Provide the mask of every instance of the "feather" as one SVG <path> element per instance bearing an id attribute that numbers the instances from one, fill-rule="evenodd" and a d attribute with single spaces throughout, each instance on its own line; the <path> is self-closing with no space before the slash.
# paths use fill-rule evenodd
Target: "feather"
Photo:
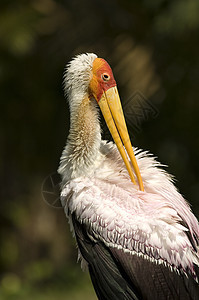
<path id="1" fill-rule="evenodd" d="M 144 257 L 127 253 L 120 249 L 109 247 L 97 239 L 91 240 L 89 237 L 92 233 L 88 230 L 86 226 L 79 223 L 74 215 L 72 215 L 72 220 L 78 245 L 82 255 L 87 262 L 92 281 L 97 295 L 99 299 L 152 299 L 156 300 L 165 299 L 175 300 L 182 299 L 186 300 L 190 299 L 195 300 L 199 299 L 199 292 L 198 285 L 194 279 L 189 275 L 185 275 L 182 271 L 177 272 L 174 267 L 146 259 Z"/>
<path id="2" fill-rule="evenodd" d="M 111 142 L 102 141 L 97 106 L 101 99 L 106 102 L 109 93 L 109 101 L 118 100 L 118 95 L 111 69 L 105 61 L 97 58 L 96 54 L 84 54 L 78 56 L 68 64 L 64 78 L 64 85 L 70 108 L 70 131 L 65 148 L 62 155 L 58 172 L 62 177 L 61 201 L 73 232 L 74 232 L 82 258 L 83 265 L 87 265 L 90 273 L 93 284 L 99 299 L 146 299 L 150 300 L 155 299 L 199 299 L 199 225 L 187 202 L 177 190 L 173 183 L 173 177 L 166 172 L 161 164 L 148 152 L 133 147 L 138 167 L 135 168 L 140 191 L 136 182 L 132 183 L 133 174 L 127 171 L 116 145 Z M 114 120 L 111 126 L 120 126 L 119 121 Z M 107 81 L 103 81 L 104 74 L 108 79 L 112 78 L 109 85 Z M 132 160 L 132 152 L 126 147 L 128 153 Z M 119 113 L 122 121 L 121 109 L 114 113 Z M 106 107 L 113 109 L 111 102 Z M 128 167 L 128 158 L 125 163 Z M 107 69 L 109 73 L 104 73 Z"/>

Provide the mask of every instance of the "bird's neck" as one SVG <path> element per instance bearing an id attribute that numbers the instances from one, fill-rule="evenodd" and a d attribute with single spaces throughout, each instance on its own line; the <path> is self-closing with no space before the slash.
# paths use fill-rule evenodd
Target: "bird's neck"
<path id="1" fill-rule="evenodd" d="M 77 107 L 71 112 L 70 125 L 70 130 L 66 146 L 63 152 L 61 159 L 59 170 L 58 170 L 64 180 L 64 183 L 69 180 L 83 175 L 89 173 L 89 171 L 95 163 L 96 160 L 99 153 L 101 139 L 100 126 L 98 117 L 98 113 L 95 100 L 90 98 L 86 95 Z"/>

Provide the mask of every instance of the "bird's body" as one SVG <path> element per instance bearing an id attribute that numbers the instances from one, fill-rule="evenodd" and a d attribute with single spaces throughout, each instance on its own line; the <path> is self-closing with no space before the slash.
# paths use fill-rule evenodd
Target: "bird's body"
<path id="1" fill-rule="evenodd" d="M 176 189 L 170 176 L 162 169 L 160 164 L 148 153 L 134 149 L 136 162 L 135 171 L 138 178 L 133 184 L 133 179 L 129 174 L 120 155 L 122 150 L 113 143 L 101 140 L 100 127 L 95 98 L 101 108 L 101 99 L 108 99 L 110 93 L 115 87 L 113 80 L 109 86 L 101 86 L 96 88 L 96 71 L 103 70 L 100 78 L 105 79 L 104 74 L 112 76 L 104 62 L 98 60 L 94 54 L 84 54 L 75 58 L 68 67 L 65 79 L 65 87 L 69 100 L 71 115 L 71 125 L 66 147 L 63 152 L 59 169 L 62 179 L 61 201 L 76 237 L 82 263 L 88 267 L 95 290 L 99 299 L 199 299 L 199 247 L 199 225 L 188 204 Z M 143 181 L 140 182 L 137 164 Z M 128 149 L 128 142 L 124 141 L 126 149 Z M 115 120 L 116 128 L 120 127 Z M 106 120 L 108 127 L 111 122 Z M 123 131 L 118 135 L 123 137 Z M 116 142 L 118 137 L 113 135 Z M 113 116 L 115 112 L 110 109 Z M 99 93 L 101 87 L 103 91 Z"/>

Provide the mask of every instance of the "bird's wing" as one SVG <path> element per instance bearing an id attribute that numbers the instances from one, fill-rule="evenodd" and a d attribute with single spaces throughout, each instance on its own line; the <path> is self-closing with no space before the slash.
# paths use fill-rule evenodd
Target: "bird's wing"
<path id="1" fill-rule="evenodd" d="M 195 280 L 189 275 L 181 274 L 161 263 L 159 263 L 135 254 L 134 255 L 121 249 L 106 246 L 103 242 L 97 239 L 87 225 L 81 224 L 73 213 L 72 220 L 79 249 L 82 255 L 87 262 L 92 281 L 97 295 L 100 300 L 119 299 L 117 300 L 144 299 L 151 299 L 156 300 L 167 299 L 186 300 L 190 299 L 195 300 L 199 299 L 199 287 Z"/>
<path id="2" fill-rule="evenodd" d="M 133 299 L 137 300 L 140 299 L 141 295 L 135 286 L 133 286 L 133 283 L 128 282 L 125 277 L 123 277 L 118 267 L 113 255 L 108 247 L 104 245 L 104 243 L 100 241 L 96 242 L 89 237 L 86 227 L 79 223 L 73 213 L 72 220 L 73 224 L 76 238 L 80 251 L 83 257 L 87 262 L 92 281 L 97 295 L 100 300 L 115 299 L 129 299 Z"/>
<path id="3" fill-rule="evenodd" d="M 66 213 L 74 216 L 72 222 L 80 250 L 88 265 L 94 285 L 100 299 L 153 299 L 199 299 L 198 290 L 198 269 L 199 261 L 197 248 L 193 246 L 192 235 L 187 234 L 190 228 L 188 224 L 182 225 L 183 220 L 178 214 L 176 209 L 162 196 L 148 193 L 141 193 L 135 190 L 133 195 L 115 185 L 101 182 L 91 179 L 79 178 L 70 182 L 62 192 L 62 203 L 65 208 Z M 169 290 L 170 298 L 164 297 Z M 118 294 L 116 298 L 112 297 L 111 293 Z M 180 297 L 182 291 L 186 298 Z M 154 296 L 150 297 L 152 289 Z"/>

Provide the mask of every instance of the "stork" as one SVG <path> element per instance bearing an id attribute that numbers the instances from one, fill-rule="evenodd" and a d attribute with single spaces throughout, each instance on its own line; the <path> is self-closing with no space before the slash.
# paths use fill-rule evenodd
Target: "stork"
<path id="1" fill-rule="evenodd" d="M 83 267 L 87 267 L 98 299 L 105 300 L 126 299 L 199 299 L 199 224 L 189 205 L 175 187 L 171 177 L 154 157 L 145 152 L 132 147 L 128 133 L 113 73 L 108 63 L 103 59 L 91 53 L 76 56 L 67 66 L 64 78 L 64 88 L 68 99 L 70 111 L 70 129 L 66 145 L 63 151 L 58 171 L 62 178 L 61 191 L 61 201 L 76 239 Z M 98 111 L 99 106 L 115 143 L 102 140 Z"/>

